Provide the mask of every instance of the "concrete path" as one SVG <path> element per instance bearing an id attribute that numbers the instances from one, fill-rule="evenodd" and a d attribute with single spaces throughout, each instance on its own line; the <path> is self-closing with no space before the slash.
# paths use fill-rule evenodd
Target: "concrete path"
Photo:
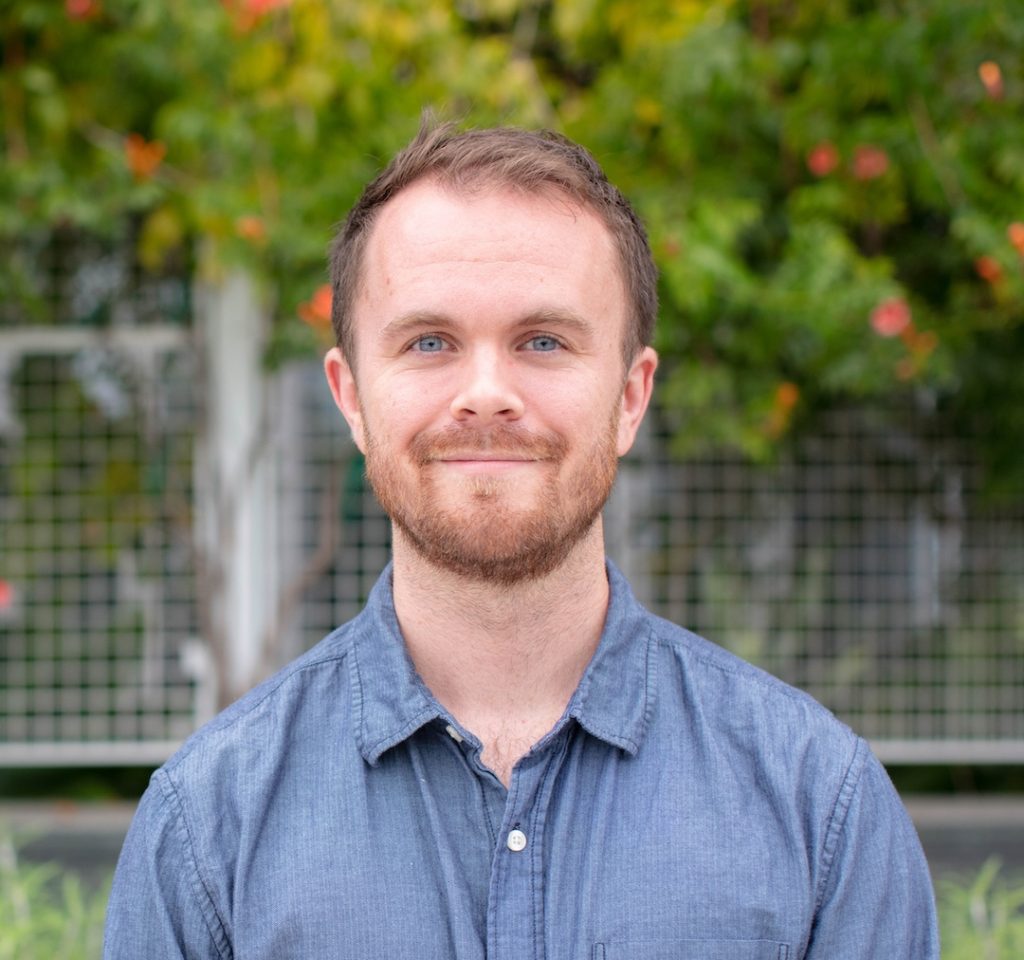
<path id="1" fill-rule="evenodd" d="M 997 856 L 1007 874 L 1024 878 L 1024 796 L 1007 797 L 907 797 L 906 804 L 920 836 L 934 876 L 975 872 L 989 858 Z"/>

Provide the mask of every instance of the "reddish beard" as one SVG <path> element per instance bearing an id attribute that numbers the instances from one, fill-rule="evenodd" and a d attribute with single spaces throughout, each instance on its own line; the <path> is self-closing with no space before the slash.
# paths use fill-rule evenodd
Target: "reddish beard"
<path id="1" fill-rule="evenodd" d="M 485 453 L 499 460 L 504 454 L 509 459 L 518 459 L 561 462 L 568 452 L 568 445 L 564 437 L 556 434 L 544 434 L 530 433 L 519 427 L 507 424 L 499 424 L 486 429 L 481 429 L 453 426 L 437 431 L 423 432 L 415 436 L 410 446 L 410 454 L 417 465 L 424 466 L 434 461 L 446 459 L 456 459 L 459 455 Z"/>
<path id="2" fill-rule="evenodd" d="M 563 435 L 533 433 L 505 423 L 486 429 L 455 427 L 417 434 L 409 447 L 409 458 L 417 469 L 413 479 L 367 435 L 366 471 L 380 504 L 416 550 L 428 562 L 472 580 L 508 585 L 544 576 L 563 564 L 573 548 L 592 528 L 611 491 L 617 467 L 617 416 L 612 417 L 607 428 L 569 476 L 560 476 L 570 448 Z M 464 477 L 465 501 L 450 509 L 440 506 L 434 462 L 483 452 L 498 458 L 535 460 L 546 474 L 532 506 L 515 508 L 507 499 L 511 477 Z"/>

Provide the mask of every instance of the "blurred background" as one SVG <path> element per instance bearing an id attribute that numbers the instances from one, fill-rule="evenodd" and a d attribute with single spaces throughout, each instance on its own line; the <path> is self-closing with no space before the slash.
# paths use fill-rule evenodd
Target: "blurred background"
<path id="1" fill-rule="evenodd" d="M 324 386 L 318 360 L 330 342 L 325 247 L 363 185 L 416 131 L 424 108 L 463 125 L 511 124 L 556 128 L 587 146 L 644 217 L 661 272 L 657 402 L 606 511 L 609 549 L 648 606 L 808 690 L 873 743 L 914 813 L 940 886 L 949 956 L 1024 956 L 1024 926 L 1013 878 L 1024 871 L 1024 0 L 174 0 L 8 0 L 0 8 L 0 864 L 0 929 L 31 931 L 10 956 L 92 956 L 105 883 L 133 806 L 149 775 L 198 724 L 358 610 L 388 555 L 388 528 L 363 480 L 362 463 Z M 43 925 L 65 945 L 39 954 Z"/>

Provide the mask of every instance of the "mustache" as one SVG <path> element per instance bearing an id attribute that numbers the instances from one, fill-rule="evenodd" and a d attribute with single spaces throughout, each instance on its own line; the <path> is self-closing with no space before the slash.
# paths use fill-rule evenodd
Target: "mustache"
<path id="1" fill-rule="evenodd" d="M 551 433 L 538 433 L 508 424 L 500 424 L 485 428 L 451 426 L 435 431 L 419 433 L 410 444 L 410 453 L 417 464 L 424 465 L 439 459 L 452 459 L 461 454 L 492 454 L 499 458 L 506 454 L 510 459 L 559 460 L 566 456 L 568 444 L 564 437 Z"/>

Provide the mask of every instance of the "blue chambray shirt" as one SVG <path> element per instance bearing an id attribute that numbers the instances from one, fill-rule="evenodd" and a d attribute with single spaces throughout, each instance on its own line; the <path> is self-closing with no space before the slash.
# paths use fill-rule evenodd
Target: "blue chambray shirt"
<path id="1" fill-rule="evenodd" d="M 189 740 L 153 778 L 124 844 L 108 912 L 106 960 L 331 960 L 381 958 L 420 960 L 816 960 L 938 958 L 938 945 L 931 883 L 916 834 L 886 774 L 864 743 L 816 702 L 702 639 L 652 615 L 637 603 L 622 576 L 609 564 L 610 604 L 599 648 L 559 723 L 515 766 L 508 791 L 480 761 L 480 742 L 441 707 L 417 676 L 407 656 L 393 608 L 389 569 L 378 582 L 362 614 L 235 704 Z"/>

